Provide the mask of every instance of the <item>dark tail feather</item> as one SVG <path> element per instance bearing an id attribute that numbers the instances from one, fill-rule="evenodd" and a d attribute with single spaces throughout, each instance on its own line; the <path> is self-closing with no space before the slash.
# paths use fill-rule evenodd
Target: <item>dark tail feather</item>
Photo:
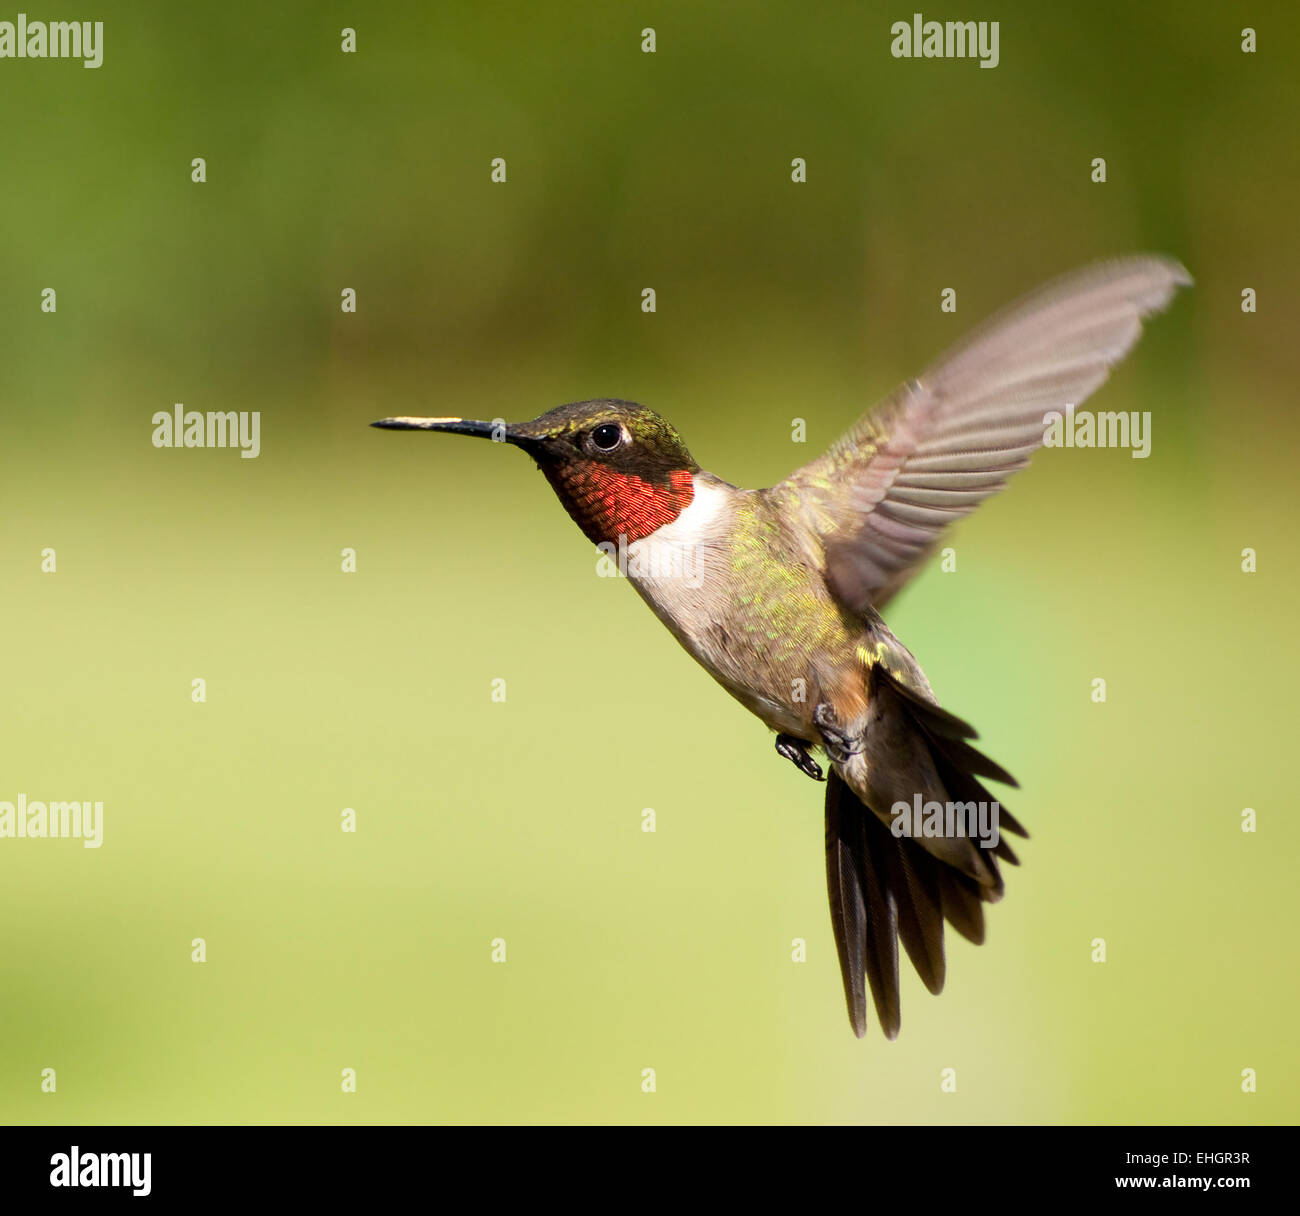
<path id="1" fill-rule="evenodd" d="M 942 989 L 945 971 L 938 863 L 910 840 L 895 838 L 832 770 L 828 778 L 826 805 L 826 838 L 828 885 L 833 926 L 851 1025 L 859 1038 L 866 1034 L 866 992 L 869 987 L 881 1028 L 889 1039 L 897 1036 L 901 1023 L 898 947 L 899 939 L 929 990 L 936 993 Z"/>
<path id="2" fill-rule="evenodd" d="M 944 951 L 940 864 L 922 850 L 897 847 L 901 842 L 886 835 L 890 847 L 884 849 L 888 887 L 895 893 L 899 936 L 914 967 L 929 991 L 936 995 L 943 990 L 946 972 L 946 961 Z M 874 815 L 869 818 L 883 829 Z"/>
<path id="3" fill-rule="evenodd" d="M 890 854 L 894 852 L 888 836 L 882 841 L 881 834 L 871 830 L 870 816 L 859 816 L 865 883 L 867 929 L 865 973 L 879 1022 L 888 1039 L 897 1037 L 901 1024 L 898 946 L 899 933 L 898 912 L 898 893 L 890 879 Z"/>
<path id="4" fill-rule="evenodd" d="M 985 923 L 981 899 L 987 899 L 989 890 L 962 873 L 935 861 L 941 872 L 942 915 L 963 937 L 977 945 L 983 944 L 985 936 Z"/>
<path id="5" fill-rule="evenodd" d="M 866 874 L 860 804 L 832 769 L 829 775 L 825 808 L 828 892 L 834 932 L 851 1024 L 857 1037 L 863 1037 L 866 1029 L 865 974 L 869 939 L 866 903 Z"/>
<path id="6" fill-rule="evenodd" d="M 925 941 L 925 932 L 914 913 L 905 880 L 900 884 L 896 842 L 832 770 L 828 780 L 826 807 L 827 872 L 832 919 L 850 1019 L 857 1037 L 866 1034 L 866 991 L 869 986 L 876 1012 L 887 1038 L 896 1038 L 901 1022 L 899 998 L 898 938 Z M 942 973 L 941 925 L 938 942 L 940 977 Z M 906 910 L 900 927 L 900 893 Z"/>
<path id="7" fill-rule="evenodd" d="M 933 750 L 940 750 L 954 767 L 962 769 L 974 776 L 982 776 L 1018 789 L 1018 783 L 1012 775 L 994 761 L 963 740 L 952 740 L 931 735 L 927 732 Z"/>
<path id="8" fill-rule="evenodd" d="M 954 801 L 998 801 L 1000 829 L 1028 839 L 1028 832 L 1000 801 L 995 799 L 977 778 L 982 776 L 1017 789 L 1019 784 L 1010 773 L 970 744 L 967 740 L 977 738 L 977 732 L 962 720 L 935 704 L 920 698 L 886 673 L 882 673 L 894 690 L 904 694 L 909 716 L 926 737 L 940 775 Z M 1006 860 L 1018 865 L 1012 853 Z M 954 728 L 954 722 L 962 729 L 959 735 Z"/>
<path id="9" fill-rule="evenodd" d="M 862 1038 L 866 1028 L 866 991 L 868 986 L 885 1036 L 893 1040 L 901 1025 L 897 942 L 901 940 L 910 960 L 931 994 L 941 992 L 945 977 L 943 921 L 973 943 L 981 944 L 985 935 L 983 903 L 998 901 L 1004 889 L 995 857 L 1017 865 L 1018 860 L 1001 832 L 1027 836 L 1025 829 L 999 804 L 999 842 L 989 861 L 997 882 L 988 887 L 938 859 L 909 837 L 895 837 L 883 821 L 865 806 L 832 768 L 827 782 L 826 831 L 828 882 L 832 918 L 850 1020 L 856 1034 Z M 965 742 L 976 733 L 959 718 L 909 694 L 907 709 L 918 729 L 926 736 L 937 771 L 952 801 L 995 801 L 975 774 L 1015 785 L 1009 774 Z"/>

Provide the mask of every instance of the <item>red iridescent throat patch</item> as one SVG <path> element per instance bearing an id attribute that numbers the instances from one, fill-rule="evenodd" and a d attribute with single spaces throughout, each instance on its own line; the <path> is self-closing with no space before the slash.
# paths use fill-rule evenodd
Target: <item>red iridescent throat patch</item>
<path id="1" fill-rule="evenodd" d="M 630 543 L 647 537 L 676 518 L 691 503 L 694 494 L 693 477 L 689 470 L 672 470 L 665 482 L 647 481 L 634 474 L 621 472 L 595 461 L 573 461 L 543 469 L 569 513 L 588 538 L 594 542 L 617 541 L 621 535 Z"/>

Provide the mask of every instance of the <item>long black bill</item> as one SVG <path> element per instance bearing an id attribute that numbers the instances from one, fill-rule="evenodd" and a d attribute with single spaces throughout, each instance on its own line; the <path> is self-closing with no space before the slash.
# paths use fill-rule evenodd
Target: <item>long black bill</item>
<path id="1" fill-rule="evenodd" d="M 392 417 L 373 422 L 369 425 L 380 429 L 438 431 L 476 436 L 486 438 L 496 438 L 503 442 L 509 440 L 508 428 L 500 424 L 459 418 Z"/>
<path id="2" fill-rule="evenodd" d="M 536 438 L 519 432 L 517 428 L 499 421 L 491 422 L 449 417 L 393 417 L 371 422 L 371 426 L 382 429 L 427 431 L 462 434 L 514 445 L 529 450 L 536 445 Z"/>

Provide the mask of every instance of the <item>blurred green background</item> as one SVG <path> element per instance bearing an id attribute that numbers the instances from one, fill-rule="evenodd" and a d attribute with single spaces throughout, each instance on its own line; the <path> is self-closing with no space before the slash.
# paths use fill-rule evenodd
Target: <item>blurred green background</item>
<path id="1" fill-rule="evenodd" d="M 926 17 L 1000 19 L 1001 66 L 890 58 L 890 24 L 917 6 L 655 3 L 644 5 L 120 5 L 30 16 L 104 19 L 104 64 L 0 60 L 0 265 L 3 619 L 0 798 L 102 799 L 105 844 L 0 839 L 0 1117 L 9 1122 L 454 1121 L 1278 1122 L 1297 1119 L 1297 817 L 1294 809 L 1296 242 L 1295 47 L 1282 5 L 1166 4 L 924 9 Z M 568 400 L 614 394 L 654 404 L 678 425 L 701 464 L 742 485 L 775 482 L 982 317 L 1053 274 L 1134 249 L 1179 256 L 1196 278 L 1093 404 L 1153 412 L 1153 452 L 1053 450 L 957 532 L 958 572 L 927 571 L 887 614 L 949 707 L 971 720 L 1024 787 L 1008 802 L 1033 833 L 981 949 L 951 940 L 948 990 L 937 1000 L 906 974 L 902 1038 L 854 1040 L 844 1013 L 824 888 L 821 792 L 773 753 L 771 737 L 682 653 L 628 586 L 597 578 L 590 548 L 519 453 L 451 438 L 373 432 L 368 421 L 399 412 L 523 418 Z M 151 447 L 153 412 L 261 410 L 262 456 Z M 1246 19 L 1259 27 L 1259 53 L 1239 49 Z"/>

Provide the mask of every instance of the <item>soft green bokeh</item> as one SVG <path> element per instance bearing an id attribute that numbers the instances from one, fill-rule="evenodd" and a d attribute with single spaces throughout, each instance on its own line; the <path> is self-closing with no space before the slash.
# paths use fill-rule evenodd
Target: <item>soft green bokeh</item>
<path id="1" fill-rule="evenodd" d="M 9 1121 L 838 1121 L 1273 1122 L 1297 1119 L 1295 705 L 1296 266 L 1300 186 L 1288 6 L 1176 3 L 936 12 L 1001 20 L 1001 66 L 891 59 L 888 26 L 911 6 L 582 5 L 102 5 L 105 28 L 105 65 L 0 60 L 0 266 L 3 616 L 0 798 L 102 799 L 106 843 L 0 840 L 0 1118 Z M 1104 389 L 1105 408 L 1153 411 L 1154 453 L 1052 451 L 957 533 L 958 572 L 929 571 L 888 613 L 943 697 L 1023 783 L 1011 806 L 1033 831 L 981 949 L 956 941 L 941 999 L 906 977 L 902 1038 L 853 1040 L 844 1014 L 825 899 L 820 792 L 773 753 L 770 735 L 695 668 L 625 585 L 596 578 L 589 548 L 519 453 L 452 438 L 376 433 L 364 424 L 394 412 L 527 417 L 568 399 L 621 394 L 662 408 L 706 467 L 745 485 L 775 481 L 985 314 L 1049 276 L 1093 259 L 1140 248 L 1178 255 L 1198 279 Z M 262 457 L 152 448 L 150 415 L 180 400 L 194 410 L 262 410 Z M 358 26 L 359 53 L 338 53 L 342 26 Z M 1259 27 L 1259 54 L 1238 47 L 1247 18 Z M 807 419 L 808 447 L 790 443 L 791 418 Z M 339 313 L 341 288 L 358 290 L 357 315 Z M 1088 180 L 1092 157 L 1107 157 L 1108 183 Z M 58 1094 L 40 1094 L 43 1067 L 58 1069 Z M 342 1068 L 358 1069 L 359 1093 L 340 1093 Z"/>

